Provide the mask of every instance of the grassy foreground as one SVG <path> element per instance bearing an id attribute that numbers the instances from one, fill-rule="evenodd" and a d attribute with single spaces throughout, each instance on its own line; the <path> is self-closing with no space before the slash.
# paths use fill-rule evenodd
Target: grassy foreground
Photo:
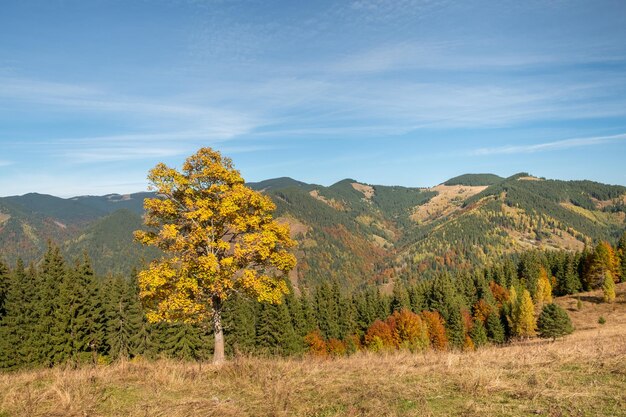
<path id="1" fill-rule="evenodd" d="M 122 363 L 113 366 L 77 369 L 51 369 L 0 375 L 0 416 L 74 416 L 78 417 L 97 416 L 177 417 L 188 416 L 510 416 L 531 415 L 560 416 L 625 416 L 626 410 L 626 286 L 622 283 L 618 288 L 618 298 L 613 305 L 601 304 L 598 292 L 582 294 L 583 309 L 576 312 L 576 298 L 566 296 L 557 301 L 568 310 L 577 329 L 574 334 L 553 343 L 537 339 L 502 347 L 491 347 L 472 352 L 363 354 L 331 360 L 237 358 L 219 369 L 206 364 L 195 364 L 170 361 Z M 597 322 L 600 315 L 607 320 L 602 326 Z"/>

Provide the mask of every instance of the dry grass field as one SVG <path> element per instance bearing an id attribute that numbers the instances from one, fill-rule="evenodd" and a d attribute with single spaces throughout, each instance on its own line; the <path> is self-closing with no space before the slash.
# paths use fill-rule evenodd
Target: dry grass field
<path id="1" fill-rule="evenodd" d="M 566 297 L 557 301 L 569 310 L 577 329 L 575 333 L 554 343 L 537 339 L 501 347 L 491 347 L 472 352 L 363 354 L 331 360 L 238 358 L 220 368 L 205 364 L 194 364 L 169 361 L 121 363 L 113 366 L 77 369 L 51 369 L 0 375 L 0 416 L 32 417 L 37 416 L 126 416 L 139 417 L 226 416 L 518 416 L 526 415 L 553 416 L 625 416 L 626 410 L 626 285 L 618 286 L 618 299 L 614 305 L 601 304 L 598 292 L 581 294 L 582 310 L 576 311 L 576 298 Z M 606 319 L 606 325 L 597 324 L 600 314 Z"/>

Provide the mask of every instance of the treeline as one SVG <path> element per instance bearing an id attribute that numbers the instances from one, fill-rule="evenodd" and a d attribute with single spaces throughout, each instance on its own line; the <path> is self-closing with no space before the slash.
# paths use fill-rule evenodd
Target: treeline
<path id="1" fill-rule="evenodd" d="M 382 294 L 373 286 L 348 294 L 344 292 L 337 281 L 323 282 L 313 290 L 297 295 L 292 291 L 279 305 L 263 304 L 237 295 L 227 301 L 224 314 L 225 335 L 228 353 L 295 355 L 309 353 L 320 355 L 342 355 L 362 349 L 378 350 L 406 348 L 416 351 L 427 349 L 469 349 L 489 343 L 500 344 L 517 337 L 533 337 L 537 332 L 554 338 L 541 325 L 561 320 L 564 313 L 552 305 L 552 296 L 570 294 L 583 290 L 603 288 L 607 302 L 615 298 L 615 282 L 626 279 L 626 234 L 615 248 L 604 241 L 581 253 L 532 251 L 480 270 L 436 274 L 434 279 L 406 283 L 396 281 L 391 295 Z M 37 265 L 26 266 L 20 261 L 11 269 L 0 262 L 0 368 L 7 369 L 63 364 L 106 363 L 120 359 L 169 357 L 193 360 L 208 358 L 212 353 L 211 326 L 171 323 L 152 324 L 145 321 L 135 277 L 96 277 L 86 256 L 68 266 L 57 247 L 50 245 L 42 261 Z"/>

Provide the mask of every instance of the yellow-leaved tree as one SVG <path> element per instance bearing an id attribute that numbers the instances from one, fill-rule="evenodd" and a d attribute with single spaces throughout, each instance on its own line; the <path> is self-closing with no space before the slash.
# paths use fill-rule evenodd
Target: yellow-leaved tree
<path id="1" fill-rule="evenodd" d="M 247 294 L 261 302 L 280 303 L 288 289 L 283 276 L 295 267 L 296 259 L 289 249 L 296 244 L 290 237 L 289 228 L 273 219 L 274 205 L 270 198 L 245 186 L 244 181 L 230 159 L 209 148 L 203 148 L 185 160 L 181 172 L 160 162 L 149 173 L 150 188 L 157 192 L 157 197 L 144 200 L 146 231 L 135 231 L 135 237 L 140 243 L 156 246 L 164 252 L 164 256 L 152 262 L 149 267 L 138 274 L 141 298 L 146 310 L 147 319 L 152 322 L 165 321 L 200 322 L 211 320 L 215 339 L 214 364 L 224 362 L 224 342 L 221 315 L 224 301 L 235 292 Z"/>

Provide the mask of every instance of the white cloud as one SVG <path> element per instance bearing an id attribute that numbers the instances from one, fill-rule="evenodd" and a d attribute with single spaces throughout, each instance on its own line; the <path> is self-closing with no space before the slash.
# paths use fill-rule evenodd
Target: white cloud
<path id="1" fill-rule="evenodd" d="M 470 154 L 476 156 L 482 156 L 502 154 L 514 154 L 533 153 L 546 151 L 561 150 L 582 147 L 593 146 L 615 141 L 626 139 L 626 134 L 617 134 L 617 135 L 582 138 L 576 138 L 556 141 L 529 145 L 515 145 L 490 148 L 482 148 L 471 151 Z"/>

